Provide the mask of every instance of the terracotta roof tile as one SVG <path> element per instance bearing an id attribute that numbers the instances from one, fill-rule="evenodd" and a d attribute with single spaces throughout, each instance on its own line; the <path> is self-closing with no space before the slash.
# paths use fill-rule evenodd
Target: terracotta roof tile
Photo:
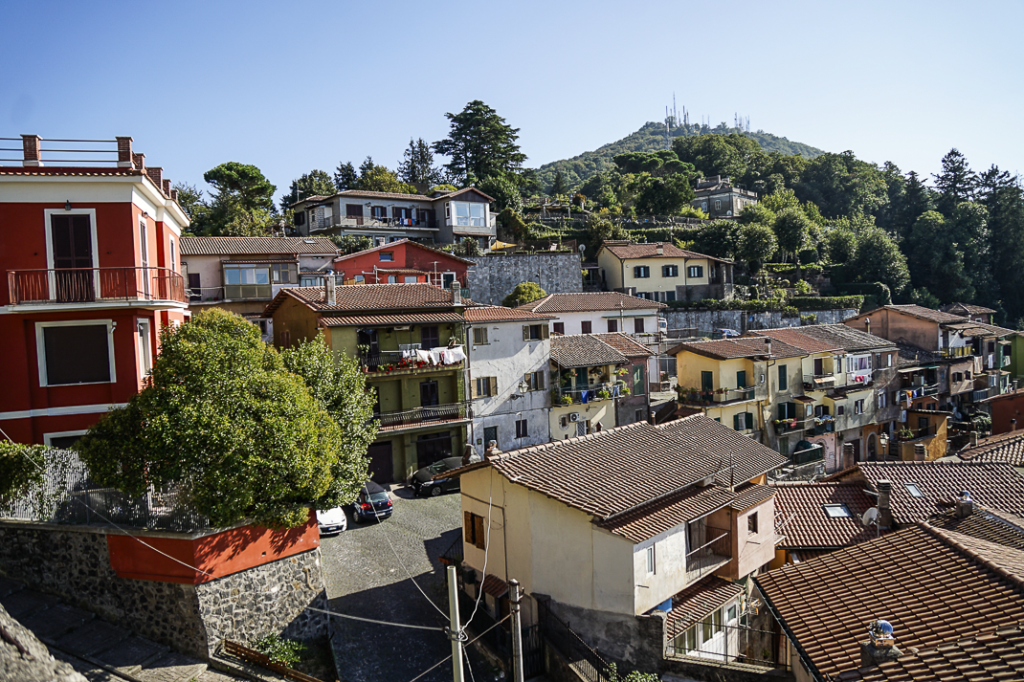
<path id="1" fill-rule="evenodd" d="M 763 336 L 771 338 L 808 353 L 833 352 L 843 349 L 840 345 L 805 334 L 798 330 L 790 328 L 777 328 L 773 329 L 757 330 L 749 333 L 755 336 Z"/>
<path id="2" fill-rule="evenodd" d="M 705 457 L 714 457 L 722 463 L 722 472 L 718 477 L 719 482 L 726 485 L 750 480 L 764 472 L 773 470 L 788 463 L 788 459 L 748 437 L 703 415 L 695 415 L 658 425 L 656 429 L 670 436 L 695 452 L 706 453 Z"/>
<path id="3" fill-rule="evenodd" d="M 370 326 L 388 326 L 426 324 L 442 324 L 463 323 L 463 318 L 455 312 L 442 312 L 438 313 L 418 313 L 387 315 L 326 316 L 319 319 L 319 327 Z"/>
<path id="4" fill-rule="evenodd" d="M 491 322 L 497 323 L 508 322 L 540 322 L 552 319 L 551 316 L 538 314 L 527 310 L 510 308 L 499 306 L 480 306 L 469 308 L 465 312 L 465 320 L 472 323 Z"/>
<path id="5" fill-rule="evenodd" d="M 493 575 L 487 575 L 484 580 L 482 586 L 482 591 L 497 599 L 503 597 L 508 591 L 508 585 L 504 580 Z"/>
<path id="6" fill-rule="evenodd" d="M 582 335 L 555 336 L 550 339 L 550 358 L 560 366 L 568 368 L 586 367 L 602 365 L 626 363 L 627 357 L 610 345 L 603 341 L 595 335 L 581 334 Z"/>
<path id="7" fill-rule="evenodd" d="M 996 310 L 978 305 L 955 302 L 941 307 L 940 311 L 952 314 L 961 315 L 976 315 L 993 314 L 997 312 Z"/>
<path id="8" fill-rule="evenodd" d="M 976 446 L 969 445 L 958 452 L 959 458 L 966 461 L 987 462 L 1005 462 L 1017 467 L 1024 467 L 1024 431 L 1014 431 L 985 438 L 979 440 Z"/>
<path id="9" fill-rule="evenodd" d="M 878 336 L 840 324 L 826 324 L 822 325 L 811 325 L 800 327 L 799 333 L 819 339 L 827 343 L 832 344 L 849 352 L 866 351 L 883 348 L 895 350 L 896 346 L 893 342 Z"/>
<path id="10" fill-rule="evenodd" d="M 988 510 L 975 505 L 973 513 L 963 518 L 958 517 L 954 509 L 930 519 L 928 523 L 933 526 L 953 531 L 979 539 L 1024 551 L 1024 518 L 993 510 Z"/>
<path id="11" fill-rule="evenodd" d="M 604 241 L 598 251 L 604 248 L 621 260 L 630 259 L 663 258 L 672 258 L 705 259 L 720 262 L 731 262 L 724 259 L 679 248 L 669 242 L 640 244 L 620 241 Z M 663 253 L 659 255 L 657 251 L 660 245 Z"/>
<path id="12" fill-rule="evenodd" d="M 859 642 L 866 639 L 865 624 L 876 618 L 884 618 L 894 625 L 897 646 L 906 651 L 911 647 L 932 648 L 960 639 L 964 633 L 1017 625 L 1024 617 L 1024 583 L 1018 575 L 1024 553 L 948 531 L 929 527 L 923 523 L 892 534 L 758 576 L 754 580 L 786 632 L 813 667 L 819 678 L 859 669 Z"/>
<path id="13" fill-rule="evenodd" d="M 300 301 L 316 311 L 325 313 L 338 312 L 369 312 L 385 310 L 402 311 L 412 308 L 453 308 L 452 299 L 452 292 L 427 283 L 416 283 L 373 284 L 342 286 L 336 288 L 336 304 L 327 306 L 324 286 L 306 287 L 293 287 L 282 289 L 265 310 L 265 315 L 269 317 L 284 300 L 289 298 Z M 471 300 L 463 298 L 462 305 L 469 306 L 475 305 Z"/>
<path id="14" fill-rule="evenodd" d="M 675 355 L 684 350 L 705 356 L 720 359 L 749 358 L 766 356 L 768 346 L 763 338 L 755 337 L 744 337 L 727 339 L 687 342 L 678 345 L 668 351 L 668 355 Z M 787 343 L 772 339 L 771 349 L 772 357 L 802 357 L 808 353 Z"/>
<path id="15" fill-rule="evenodd" d="M 320 254 L 336 256 L 339 249 L 329 238 L 319 237 L 182 237 L 180 241 L 181 256 L 222 255 L 311 254 Z"/>
<path id="16" fill-rule="evenodd" d="M 474 266 L 475 262 L 449 253 L 438 250 L 410 240 L 406 238 L 368 249 L 338 256 L 334 261 L 336 263 L 342 263 L 349 259 L 363 256 L 370 253 L 388 250 L 392 250 L 399 246 L 406 245 L 409 247 L 429 252 L 430 255 L 439 257 L 443 260 L 452 260 Z"/>
<path id="17" fill-rule="evenodd" d="M 596 525 L 637 543 L 731 505 L 737 495 L 724 486 L 714 484 L 703 488 L 690 487 L 661 499 L 632 509 L 625 513 L 605 521 L 599 521 Z"/>
<path id="18" fill-rule="evenodd" d="M 942 461 L 922 462 L 862 462 L 857 467 L 860 473 L 869 483 L 873 490 L 877 490 L 877 481 L 889 479 L 892 483 L 891 507 L 894 519 L 898 524 L 909 524 L 943 511 L 948 503 L 956 499 L 963 490 L 968 490 L 975 502 L 989 508 L 1024 515 L 1024 481 L 1008 463 L 993 463 Z M 907 483 L 915 484 L 924 497 L 914 497 L 907 487 Z"/>
<path id="19" fill-rule="evenodd" d="M 962 315 L 956 315 L 913 304 L 904 304 L 902 305 L 892 305 L 882 306 L 886 309 L 911 315 L 937 323 L 962 322 L 966 321 Z"/>
<path id="20" fill-rule="evenodd" d="M 774 487 L 751 483 L 748 483 L 741 486 L 737 486 L 735 490 L 736 494 L 731 503 L 731 507 L 737 511 L 744 511 L 760 504 L 776 495 L 778 490 Z"/>
<path id="21" fill-rule="evenodd" d="M 861 483 L 817 482 L 803 482 L 799 483 L 776 484 L 777 495 L 775 503 L 776 511 L 784 524 L 780 533 L 786 537 L 778 546 L 782 548 L 839 548 L 874 539 L 876 534 L 874 529 L 863 526 L 859 517 L 869 508 L 876 505 L 874 499 L 867 495 Z M 848 517 L 831 517 L 824 511 L 825 504 L 840 504 L 845 506 L 852 516 Z"/>
<path id="22" fill-rule="evenodd" d="M 646 346 L 633 339 L 627 334 L 623 332 L 615 332 L 611 333 L 604 333 L 592 334 L 591 336 L 599 339 L 627 357 L 648 357 L 655 354 Z"/>
<path id="23" fill-rule="evenodd" d="M 728 581 L 716 576 L 712 576 L 691 585 L 672 597 L 672 609 L 668 613 L 666 619 L 667 638 L 672 639 L 719 608 L 742 594 L 744 590 L 742 586 Z"/>
<path id="24" fill-rule="evenodd" d="M 653 311 L 668 307 L 662 303 L 614 292 L 588 292 L 580 293 L 549 294 L 545 297 L 518 307 L 543 314 L 622 310 L 640 310 L 649 309 Z"/>

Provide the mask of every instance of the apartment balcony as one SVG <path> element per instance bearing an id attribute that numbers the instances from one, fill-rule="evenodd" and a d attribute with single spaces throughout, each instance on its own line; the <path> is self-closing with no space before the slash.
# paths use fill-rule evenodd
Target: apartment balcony
<path id="1" fill-rule="evenodd" d="M 465 364 L 463 360 L 446 364 L 442 361 L 434 363 L 414 358 L 402 358 L 403 351 L 378 351 L 380 352 L 360 355 L 359 360 L 361 366 L 367 374 L 394 376 L 414 375 L 438 372 L 445 372 L 463 369 Z"/>
<path id="2" fill-rule="evenodd" d="M 835 376 L 832 372 L 825 374 L 807 374 L 803 375 L 803 383 L 806 390 L 826 390 L 835 387 Z"/>
<path id="3" fill-rule="evenodd" d="M 585 404 L 593 402 L 599 402 L 606 399 L 613 399 L 627 395 L 623 389 L 627 386 L 624 381 L 596 383 L 588 386 L 575 389 L 552 389 L 552 404 L 556 407 L 560 405 Z"/>
<path id="4" fill-rule="evenodd" d="M 722 404 L 752 400 L 756 397 L 757 390 L 754 386 L 731 389 L 723 388 L 710 391 L 700 391 L 693 389 L 680 389 L 680 401 L 689 404 L 700 404 L 704 405 L 715 404 Z"/>
<path id="5" fill-rule="evenodd" d="M 940 353 L 943 358 L 954 358 L 969 357 L 973 355 L 973 350 L 969 347 L 963 346 L 961 347 L 945 347 L 941 349 Z"/>
<path id="6" fill-rule="evenodd" d="M 110 267 L 100 268 L 26 270 L 8 271 L 9 305 L 58 305 L 62 307 L 75 307 L 79 304 L 115 305 L 124 303 L 137 305 L 178 303 L 185 304 L 188 300 L 183 277 L 172 269 L 155 267 Z"/>
<path id="7" fill-rule="evenodd" d="M 464 402 L 456 403 L 417 407 L 406 410 L 375 413 L 374 418 L 380 421 L 379 432 L 393 432 L 417 428 L 457 423 L 469 421 L 471 417 L 469 405 Z"/>
<path id="8" fill-rule="evenodd" d="M 310 232 L 326 231 L 338 227 L 369 229 L 421 229 L 433 232 L 438 231 L 438 220 L 429 220 L 423 219 L 363 216 L 343 216 L 337 215 L 311 221 L 310 226 Z"/>
<path id="9" fill-rule="evenodd" d="M 707 540 L 695 548 L 686 555 L 686 570 L 687 584 L 691 584 L 728 564 L 732 561 L 732 531 L 728 529 L 722 529 L 709 526 L 704 526 L 703 539 Z"/>
<path id="10" fill-rule="evenodd" d="M 779 435 L 804 431 L 809 428 L 809 422 L 812 429 L 814 421 L 805 419 L 795 419 L 780 419 L 773 422 Z"/>

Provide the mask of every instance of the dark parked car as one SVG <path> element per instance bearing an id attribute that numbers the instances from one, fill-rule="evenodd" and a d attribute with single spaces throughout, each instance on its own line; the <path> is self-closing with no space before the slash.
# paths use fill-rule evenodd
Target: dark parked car
<path id="1" fill-rule="evenodd" d="M 427 495 L 436 496 L 443 492 L 456 491 L 460 490 L 460 477 L 454 477 L 432 480 L 433 476 L 462 467 L 462 457 L 455 456 L 440 460 L 415 472 L 410 481 L 410 485 L 417 495 Z"/>
<path id="2" fill-rule="evenodd" d="M 354 518 L 355 522 L 373 521 L 390 517 L 393 511 L 393 503 L 387 491 L 375 482 L 369 480 L 361 490 L 354 504 Z"/>

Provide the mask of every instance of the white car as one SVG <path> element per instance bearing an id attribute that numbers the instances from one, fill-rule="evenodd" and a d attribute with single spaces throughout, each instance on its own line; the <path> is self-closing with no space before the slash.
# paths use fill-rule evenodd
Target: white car
<path id="1" fill-rule="evenodd" d="M 347 529 L 347 516 L 343 507 L 338 507 L 328 510 L 317 510 L 317 516 L 319 531 L 321 536 L 332 535 L 340 533 Z"/>

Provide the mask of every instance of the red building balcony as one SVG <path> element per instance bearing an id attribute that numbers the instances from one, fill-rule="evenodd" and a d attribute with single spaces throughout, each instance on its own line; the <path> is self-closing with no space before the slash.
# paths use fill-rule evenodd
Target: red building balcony
<path id="1" fill-rule="evenodd" d="M 138 302 L 173 302 L 185 304 L 188 300 L 183 277 L 172 269 L 155 267 L 111 267 L 99 268 L 28 270 L 8 270 L 9 305 L 37 305 L 79 303 Z"/>

